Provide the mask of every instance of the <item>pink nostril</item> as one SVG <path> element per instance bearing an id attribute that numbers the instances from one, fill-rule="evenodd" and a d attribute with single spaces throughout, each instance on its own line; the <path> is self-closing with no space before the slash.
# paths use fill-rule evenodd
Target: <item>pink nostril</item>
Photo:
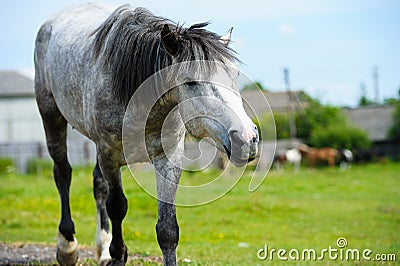
<path id="1" fill-rule="evenodd" d="M 248 142 L 250 142 L 257 138 L 257 135 L 255 131 L 251 128 L 246 128 L 243 132 L 242 137 Z"/>

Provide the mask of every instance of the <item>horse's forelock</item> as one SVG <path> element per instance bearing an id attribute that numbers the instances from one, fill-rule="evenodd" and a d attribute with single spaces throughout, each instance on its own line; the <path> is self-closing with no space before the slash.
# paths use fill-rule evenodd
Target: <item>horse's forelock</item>
<path id="1" fill-rule="evenodd" d="M 178 63 L 198 60 L 202 62 L 210 61 L 222 63 L 238 61 L 233 50 L 223 44 L 220 40 L 220 36 L 205 29 L 209 22 L 195 24 L 187 29 L 165 18 L 155 16 L 145 8 L 138 8 L 134 10 L 128 5 L 124 5 L 114 11 L 93 34 L 94 59 L 101 60 L 102 67 L 111 74 L 113 91 L 114 95 L 122 104 L 126 105 L 140 84 L 154 73 L 170 65 L 174 62 Z M 161 46 L 160 33 L 165 23 L 169 26 L 179 39 L 180 44 L 182 48 L 174 59 Z M 198 64 L 183 64 L 176 74 L 202 71 L 206 74 L 214 71 L 212 64 L 200 63 Z M 189 66 L 197 66 L 196 69 L 184 69 Z"/>

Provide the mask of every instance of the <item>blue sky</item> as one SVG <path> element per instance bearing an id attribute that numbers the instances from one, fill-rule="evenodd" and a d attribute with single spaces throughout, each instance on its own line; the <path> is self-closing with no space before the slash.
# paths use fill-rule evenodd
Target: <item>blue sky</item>
<path id="1" fill-rule="evenodd" d="M 400 1 L 396 0 L 300 0 L 281 0 L 277 1 L 261 0 L 234 1 L 220 0 L 185 1 L 181 0 L 157 1 L 150 0 L 122 1 L 107 1 L 102 2 L 117 6 L 124 3 L 129 3 L 133 6 L 144 6 L 157 14 L 188 25 L 198 22 L 211 20 L 210 30 L 223 35 L 230 26 L 234 27 L 232 47 L 238 52 L 240 59 L 246 64 L 241 66 L 242 71 L 255 80 L 260 81 L 269 89 L 274 91 L 283 90 L 283 68 L 289 67 L 292 89 L 302 89 L 323 102 L 338 105 L 355 106 L 361 94 L 360 84 L 365 83 L 368 98 L 374 98 L 372 71 L 374 66 L 378 66 L 379 74 L 380 100 L 390 97 L 396 97 L 400 84 Z M 33 45 L 36 33 L 42 22 L 53 13 L 63 8 L 83 1 L 51 0 L 23 1 L 4 1 L 0 13 L 0 70 L 19 70 L 29 74 L 33 67 Z"/>

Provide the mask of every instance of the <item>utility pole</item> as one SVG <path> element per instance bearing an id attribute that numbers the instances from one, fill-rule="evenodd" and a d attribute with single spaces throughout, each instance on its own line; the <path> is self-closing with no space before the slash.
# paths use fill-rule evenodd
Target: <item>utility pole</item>
<path id="1" fill-rule="evenodd" d="M 293 141 L 297 134 L 296 129 L 295 119 L 294 114 L 294 98 L 291 91 L 290 80 L 289 74 L 289 70 L 288 68 L 284 68 L 283 70 L 284 72 L 284 76 L 285 88 L 287 92 L 288 98 L 288 108 L 289 120 L 290 138 L 293 146 Z"/>
<path id="2" fill-rule="evenodd" d="M 379 67 L 375 66 L 373 68 L 373 78 L 375 97 L 375 102 L 378 106 L 379 102 L 379 79 L 378 68 Z"/>

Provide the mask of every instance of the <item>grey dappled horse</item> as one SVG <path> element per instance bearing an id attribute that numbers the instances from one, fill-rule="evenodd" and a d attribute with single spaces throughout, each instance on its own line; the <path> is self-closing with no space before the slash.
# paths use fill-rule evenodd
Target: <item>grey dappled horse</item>
<path id="1" fill-rule="evenodd" d="M 133 9 L 127 5 L 122 6 L 114 11 L 109 7 L 92 4 L 84 4 L 58 13 L 43 24 L 37 35 L 35 50 L 35 92 L 46 135 L 48 150 L 54 162 L 54 177 L 61 200 L 61 216 L 57 248 L 57 260 L 62 265 L 73 265 L 78 261 L 77 242 L 74 236 L 75 231 L 70 211 L 69 192 L 72 170 L 67 158 L 66 136 L 67 123 L 96 143 L 97 162 L 93 172 L 94 196 L 96 201 L 98 218 L 97 245 L 99 265 L 124 265 L 127 260 L 127 249 L 123 241 L 121 224 L 127 212 L 127 200 L 123 192 L 119 168 L 127 163 L 123 152 L 122 137 L 124 114 L 131 98 L 140 85 L 149 77 L 160 70 L 177 63 L 198 60 L 207 60 L 229 66 L 234 65 L 237 60 L 233 52 L 228 46 L 231 30 L 223 37 L 203 29 L 208 23 L 198 24 L 185 28 L 159 17 L 142 8 Z M 155 167 L 158 201 L 158 221 L 156 225 L 157 239 L 162 252 L 165 265 L 175 265 L 179 232 L 174 201 L 166 201 L 161 199 L 175 199 L 176 192 L 181 172 L 179 165 L 170 161 L 163 151 L 161 140 L 161 130 L 163 121 L 171 110 L 184 100 L 193 99 L 190 104 L 191 112 L 201 112 L 206 109 L 223 120 L 223 124 L 203 116 L 183 122 L 182 127 L 198 138 L 210 137 L 218 148 L 225 151 L 235 165 L 243 165 L 256 156 L 258 139 L 257 129 L 243 110 L 242 101 L 235 86 L 236 93 L 228 93 L 211 83 L 189 80 L 171 89 L 155 103 L 148 118 L 146 129 L 147 158 Z M 212 65 L 199 63 L 203 65 L 197 69 L 184 67 L 173 73 L 176 79 L 184 79 L 186 72 L 203 70 L 211 77 L 215 70 Z M 198 96 L 221 100 L 236 111 L 232 113 L 208 100 L 195 101 Z M 178 125 L 168 131 L 180 144 L 186 132 Z M 132 154 L 141 154 L 145 152 L 133 144 Z M 186 109 L 180 106 L 179 115 L 186 116 Z M 132 156 L 139 162 L 145 158 Z M 232 74 L 233 87 L 237 76 Z M 113 227 L 110 234 L 109 219 Z"/>

